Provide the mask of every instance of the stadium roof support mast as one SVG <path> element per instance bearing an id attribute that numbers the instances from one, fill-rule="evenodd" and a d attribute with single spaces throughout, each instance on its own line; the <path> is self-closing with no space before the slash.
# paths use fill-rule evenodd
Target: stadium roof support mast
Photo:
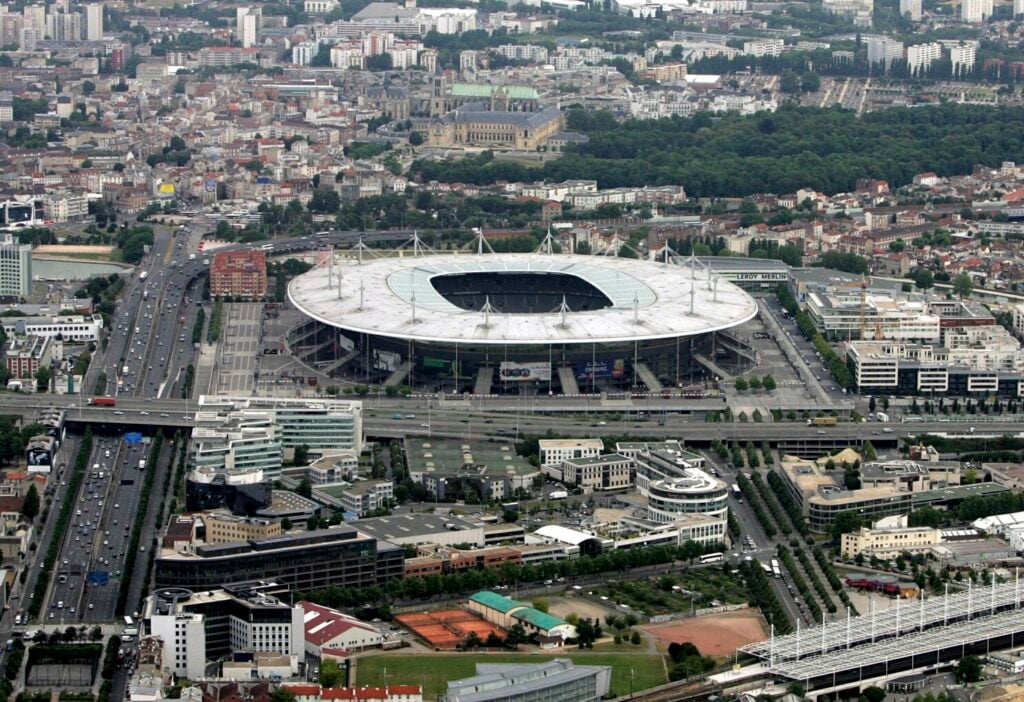
<path id="1" fill-rule="evenodd" d="M 494 254 L 496 253 L 483 233 L 483 229 L 482 228 L 477 231 L 475 238 L 464 248 L 476 248 L 475 254 L 482 255 L 485 253 L 485 248 L 489 253 Z"/>
<path id="2" fill-rule="evenodd" d="M 568 319 L 568 315 L 571 311 L 567 303 L 565 296 L 563 296 L 562 301 L 557 311 L 560 313 L 560 321 L 559 326 L 565 329 L 568 325 L 567 320 Z"/>
<path id="3" fill-rule="evenodd" d="M 491 304 L 489 298 L 489 294 L 485 298 L 485 303 L 481 309 L 481 311 L 484 315 L 484 328 L 490 328 L 490 316 L 492 312 L 496 313 L 497 311 Z"/>
<path id="4" fill-rule="evenodd" d="M 689 295 L 690 299 L 689 308 L 689 314 L 692 316 L 695 312 L 694 302 L 695 304 L 696 262 L 694 257 L 691 253 L 690 262 L 690 288 Z"/>
<path id="5" fill-rule="evenodd" d="M 535 254 L 544 254 L 553 255 L 555 252 L 555 242 L 552 236 L 550 224 L 549 225 L 545 237 L 534 251 Z"/>

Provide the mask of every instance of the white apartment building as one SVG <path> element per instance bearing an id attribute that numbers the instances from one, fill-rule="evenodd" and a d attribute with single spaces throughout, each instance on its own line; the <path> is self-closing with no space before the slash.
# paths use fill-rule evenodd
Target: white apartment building
<path id="1" fill-rule="evenodd" d="M 782 39 L 758 39 L 744 42 L 743 49 L 743 54 L 758 57 L 768 56 L 777 57 L 781 55 L 784 47 L 784 43 Z"/>
<path id="2" fill-rule="evenodd" d="M 295 44 L 292 49 L 292 63 L 302 66 L 308 66 L 319 52 L 319 41 L 306 41 Z"/>
<path id="3" fill-rule="evenodd" d="M 328 14 L 338 5 L 337 0 L 304 0 L 304 10 L 307 14 L 320 15 Z"/>
<path id="4" fill-rule="evenodd" d="M 0 245 L 0 295 L 6 296 L 25 297 L 31 294 L 32 282 L 32 250 L 31 245 L 18 243 L 9 233 Z"/>
<path id="5" fill-rule="evenodd" d="M 960 45 L 951 47 L 950 54 L 954 76 L 967 74 L 973 71 L 976 63 L 976 47 L 973 45 Z"/>
<path id="6" fill-rule="evenodd" d="M 534 63 L 547 63 L 549 56 L 548 48 L 542 46 L 529 44 L 506 44 L 497 47 L 494 51 L 507 59 L 514 60 L 528 61 Z"/>
<path id="7" fill-rule="evenodd" d="M 360 41 L 350 41 L 334 45 L 330 50 L 331 66 L 337 68 L 362 68 L 364 59 Z"/>
<path id="8" fill-rule="evenodd" d="M 901 15 L 908 16 L 913 21 L 920 21 L 922 17 L 922 0 L 900 0 L 899 9 Z"/>
<path id="9" fill-rule="evenodd" d="M 1017 17 L 1024 14 L 1024 0 L 1013 0 L 1013 16 Z"/>
<path id="10" fill-rule="evenodd" d="M 968 23 L 979 23 L 983 22 L 992 15 L 993 9 L 993 4 L 992 0 L 961 0 L 961 21 Z"/>
<path id="11" fill-rule="evenodd" d="M 422 44 L 416 40 L 408 40 L 396 39 L 393 44 L 389 52 L 392 58 L 392 64 L 394 69 L 406 69 L 418 65 L 420 52 L 422 51 Z"/>
<path id="12" fill-rule="evenodd" d="M 869 63 L 873 65 L 884 64 L 884 70 L 888 71 L 894 62 L 902 60 L 904 56 L 904 46 L 902 42 L 897 41 L 884 37 L 876 36 L 866 38 L 867 50 L 867 56 Z"/>
<path id="13" fill-rule="evenodd" d="M 149 620 L 149 632 L 152 636 L 159 637 L 163 644 L 163 654 L 162 659 L 164 666 L 177 676 L 192 679 L 197 679 L 205 675 L 205 659 L 206 639 L 203 615 L 185 612 L 178 612 L 151 616 Z"/>
<path id="14" fill-rule="evenodd" d="M 102 41 L 104 30 L 103 16 L 104 8 L 103 3 L 83 4 L 84 24 L 84 39 L 88 41 Z"/>
<path id="15" fill-rule="evenodd" d="M 191 593 L 187 596 L 154 594 L 146 601 L 144 618 L 152 635 L 162 637 L 164 649 L 163 661 L 172 663 L 175 674 L 195 679 L 203 675 L 205 663 L 238 652 L 256 653 L 265 652 L 304 658 L 305 648 L 304 613 L 301 606 L 291 606 L 257 588 L 230 588 Z"/>
<path id="16" fill-rule="evenodd" d="M 930 67 L 933 63 L 942 59 L 942 45 L 935 42 L 906 47 L 906 51 L 908 67 L 912 75 L 917 75 L 921 74 Z"/>
<path id="17" fill-rule="evenodd" d="M 261 7 L 236 7 L 236 40 L 241 43 L 242 48 L 249 48 L 253 47 L 258 43 L 259 33 L 261 28 L 262 12 Z"/>

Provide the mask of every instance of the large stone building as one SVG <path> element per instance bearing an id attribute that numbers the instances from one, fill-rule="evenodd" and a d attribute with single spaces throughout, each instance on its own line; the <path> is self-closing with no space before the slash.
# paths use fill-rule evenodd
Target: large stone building
<path id="1" fill-rule="evenodd" d="M 558 106 L 549 106 L 535 112 L 520 112 L 488 109 L 487 104 L 480 102 L 470 102 L 431 122 L 428 131 L 428 144 L 437 147 L 481 147 L 510 149 L 522 151 L 536 151 L 563 130 L 563 116 Z"/>

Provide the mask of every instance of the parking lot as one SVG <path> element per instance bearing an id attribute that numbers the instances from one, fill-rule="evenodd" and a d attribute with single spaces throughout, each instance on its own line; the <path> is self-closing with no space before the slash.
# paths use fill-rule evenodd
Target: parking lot
<path id="1" fill-rule="evenodd" d="M 260 339 L 263 305 L 259 303 L 225 303 L 223 307 L 216 368 L 216 394 L 229 395 L 252 395 L 257 356 L 260 352 Z"/>

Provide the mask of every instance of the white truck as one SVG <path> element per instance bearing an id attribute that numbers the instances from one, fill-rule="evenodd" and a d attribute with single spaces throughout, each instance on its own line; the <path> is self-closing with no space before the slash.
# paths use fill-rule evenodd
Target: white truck
<path id="1" fill-rule="evenodd" d="M 558 490 L 551 493 L 550 492 L 549 499 L 556 500 L 567 499 L 568 495 L 568 492 L 564 490 Z"/>
<path id="2" fill-rule="evenodd" d="M 878 422 L 884 422 L 888 423 L 890 420 L 889 416 L 883 412 L 876 412 L 876 418 Z"/>

